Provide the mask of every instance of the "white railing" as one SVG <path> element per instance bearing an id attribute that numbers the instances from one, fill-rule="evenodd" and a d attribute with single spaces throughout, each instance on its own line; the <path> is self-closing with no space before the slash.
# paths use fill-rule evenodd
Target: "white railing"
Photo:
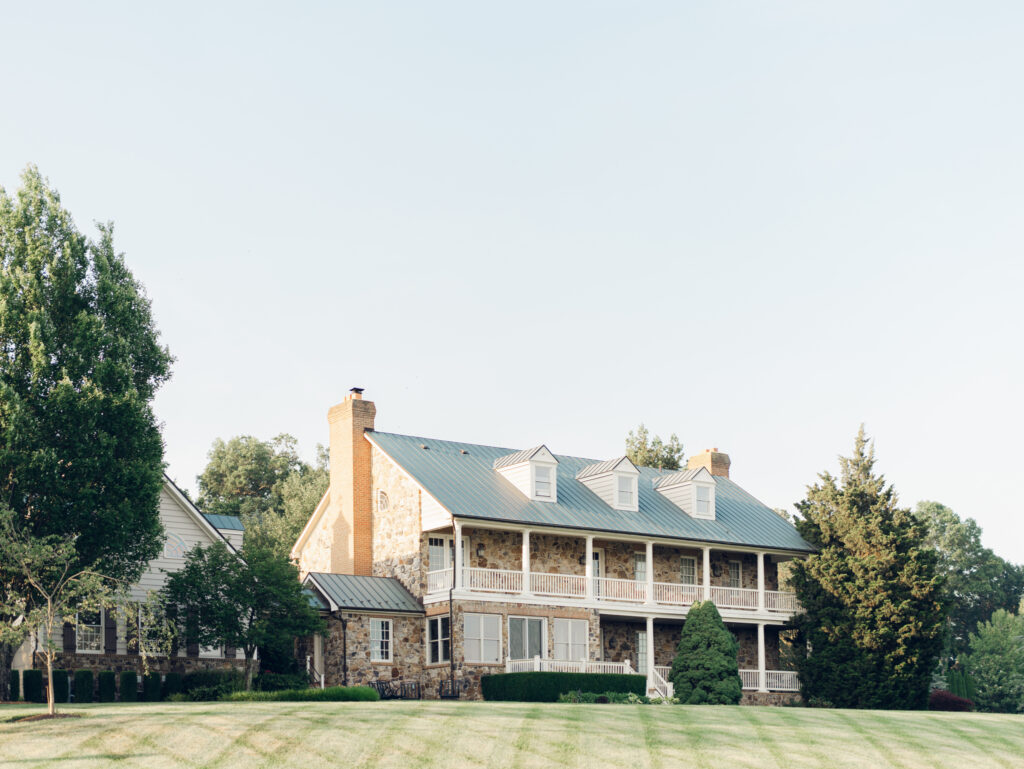
<path id="1" fill-rule="evenodd" d="M 757 690 L 759 687 L 759 670 L 739 670 L 743 690 Z"/>
<path id="2" fill-rule="evenodd" d="M 547 659 L 536 656 L 532 658 L 520 659 L 507 658 L 505 664 L 506 672 L 570 672 L 593 673 L 619 673 L 630 674 L 634 673 L 629 662 L 608 662 L 600 661 Z"/>
<path id="3" fill-rule="evenodd" d="M 654 599 L 656 603 L 687 606 L 702 600 L 703 586 L 689 584 L 663 583 L 657 582 L 654 585 Z"/>
<path id="4" fill-rule="evenodd" d="M 665 698 L 669 698 L 673 696 L 674 688 L 660 673 L 657 666 L 651 666 L 648 676 L 647 690 L 648 696 L 655 696 Z"/>
<path id="5" fill-rule="evenodd" d="M 758 609 L 758 591 L 754 589 L 734 588 L 712 586 L 710 598 L 715 605 L 720 608 Z"/>
<path id="6" fill-rule="evenodd" d="M 475 568 L 463 568 L 463 588 L 484 592 L 522 593 L 523 579 L 522 571 Z"/>
<path id="7" fill-rule="evenodd" d="M 793 671 L 780 671 L 770 670 L 766 671 L 767 683 L 767 687 L 769 691 L 799 691 L 799 683 L 798 674 Z"/>
<path id="8" fill-rule="evenodd" d="M 647 597 L 646 582 L 632 580 L 608 578 L 596 578 L 595 583 L 595 598 L 612 601 L 646 602 Z"/>
<path id="9" fill-rule="evenodd" d="M 319 688 L 324 689 L 325 687 L 325 675 L 320 671 L 318 671 L 312 661 L 312 655 L 307 655 L 306 660 L 306 671 L 311 680 L 319 684 Z"/>
<path id="10" fill-rule="evenodd" d="M 531 572 L 530 577 L 530 592 L 536 595 L 576 598 L 582 598 L 585 594 L 585 577 L 576 575 L 552 574 Z"/>
<path id="11" fill-rule="evenodd" d="M 791 592 L 773 591 L 768 590 L 765 594 L 765 605 L 767 609 L 771 611 L 794 612 L 799 611 L 801 608 L 795 594 Z"/>
<path id="12" fill-rule="evenodd" d="M 670 674 L 671 666 L 654 666 L 654 668 L 661 676 L 667 680 Z"/>
<path id="13" fill-rule="evenodd" d="M 453 569 L 443 569 L 445 570 L 432 571 L 427 573 L 427 593 L 435 593 L 449 590 L 452 586 L 452 581 Z"/>

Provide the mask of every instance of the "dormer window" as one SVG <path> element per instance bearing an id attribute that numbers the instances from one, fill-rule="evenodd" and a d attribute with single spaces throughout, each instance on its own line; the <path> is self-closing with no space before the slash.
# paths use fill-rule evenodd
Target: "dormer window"
<path id="1" fill-rule="evenodd" d="M 696 497 L 696 515 L 699 517 L 709 517 L 711 514 L 711 497 L 712 491 L 710 486 L 704 485 L 695 485 Z"/>
<path id="2" fill-rule="evenodd" d="M 639 470 L 626 456 L 620 458 L 592 464 L 579 471 L 576 478 L 615 510 L 634 512 L 638 512 L 638 488 Z"/>
<path id="3" fill-rule="evenodd" d="M 557 502 L 557 473 L 558 461 L 544 445 L 501 457 L 494 461 L 493 468 L 524 495 L 533 501 L 550 502 Z"/>
<path id="4" fill-rule="evenodd" d="M 654 484 L 654 489 L 693 518 L 712 520 L 716 519 L 715 500 L 716 478 L 705 468 L 701 467 L 673 473 L 661 477 Z"/>
<path id="5" fill-rule="evenodd" d="M 623 474 L 616 474 L 617 496 L 617 506 L 624 509 L 630 509 L 636 507 L 636 478 Z"/>
<path id="6" fill-rule="evenodd" d="M 550 499 L 552 496 L 552 468 L 548 466 L 539 465 L 534 468 L 534 496 L 539 498 Z"/>

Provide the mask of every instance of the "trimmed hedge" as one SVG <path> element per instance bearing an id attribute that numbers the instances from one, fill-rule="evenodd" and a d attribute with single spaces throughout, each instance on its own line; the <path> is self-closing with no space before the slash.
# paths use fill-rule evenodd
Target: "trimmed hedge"
<path id="1" fill-rule="evenodd" d="M 113 671 L 101 671 L 98 675 L 98 702 L 114 702 L 116 699 L 116 673 Z"/>
<path id="2" fill-rule="evenodd" d="M 18 670 L 12 669 L 10 672 L 10 697 L 11 701 L 18 701 L 20 698 L 20 675 Z"/>
<path id="3" fill-rule="evenodd" d="M 92 670 L 77 670 L 74 675 L 74 699 L 76 703 L 89 703 L 93 702 L 94 694 L 94 678 Z"/>
<path id="4" fill-rule="evenodd" d="M 123 671 L 120 675 L 120 702 L 134 702 L 138 701 L 138 677 L 136 671 Z"/>
<path id="5" fill-rule="evenodd" d="M 283 674 L 268 672 L 264 672 L 254 678 L 254 689 L 269 692 L 273 691 L 305 689 L 310 683 L 309 675 L 305 673 L 295 674 Z"/>
<path id="6" fill-rule="evenodd" d="M 600 694 L 611 692 L 631 692 L 642 696 L 646 694 L 646 677 L 642 675 L 624 674 L 600 674 L 553 672 L 523 672 L 481 676 L 481 689 L 485 700 L 494 701 L 557 702 L 559 695 L 572 691 Z"/>
<path id="7" fill-rule="evenodd" d="M 185 674 L 182 680 L 182 691 L 189 693 L 192 689 L 214 687 L 223 688 L 229 691 L 241 690 L 245 685 L 241 671 L 231 669 L 229 670 L 218 670 L 196 671 Z"/>
<path id="8" fill-rule="evenodd" d="M 381 697 L 376 690 L 367 686 L 336 686 L 322 689 L 314 688 L 268 691 L 235 692 L 221 698 L 230 701 L 285 702 L 321 702 L 352 701 L 378 701 Z"/>
<path id="9" fill-rule="evenodd" d="M 43 679 L 41 670 L 35 669 L 24 670 L 22 675 L 23 683 L 23 694 L 26 701 L 37 703 L 42 703 L 46 701 L 42 683 Z"/>
<path id="10" fill-rule="evenodd" d="M 933 690 L 930 695 L 929 702 L 929 710 L 940 711 L 968 712 L 974 709 L 974 704 L 971 700 L 956 695 L 946 690 Z"/>
<path id="11" fill-rule="evenodd" d="M 149 672 L 143 677 L 142 696 L 142 700 L 149 702 L 159 701 L 161 698 L 161 689 L 162 687 L 161 674 L 157 672 Z"/>
<path id="12" fill-rule="evenodd" d="M 67 703 L 69 700 L 69 672 L 65 669 L 52 670 L 54 698 L 56 703 Z"/>
<path id="13" fill-rule="evenodd" d="M 181 673 L 171 672 L 165 675 L 163 690 L 163 698 L 166 699 L 171 696 L 183 692 L 183 682 Z"/>

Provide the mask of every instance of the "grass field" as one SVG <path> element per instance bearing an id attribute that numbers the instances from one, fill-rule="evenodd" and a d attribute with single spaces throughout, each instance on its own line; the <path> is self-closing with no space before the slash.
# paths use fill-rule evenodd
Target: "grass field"
<path id="1" fill-rule="evenodd" d="M 895 767 L 910 768 L 1024 767 L 1024 717 L 978 714 L 881 712 L 781 708 L 581 705 L 395 701 L 374 703 L 222 703 L 107 705 L 68 707 L 65 712 L 81 713 L 84 718 L 20 723 L 8 719 L 40 710 L 19 706 L 0 706 L 0 767 L 66 767 L 76 769 L 107 766 L 180 767 L 536 767 L 717 767 Z"/>

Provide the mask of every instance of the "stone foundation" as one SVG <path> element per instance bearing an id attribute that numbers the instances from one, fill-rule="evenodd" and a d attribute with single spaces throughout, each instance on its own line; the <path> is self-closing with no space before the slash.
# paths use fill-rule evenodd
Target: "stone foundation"
<path id="1" fill-rule="evenodd" d="M 58 654 L 54 662 L 54 669 L 106 671 L 122 672 L 134 670 L 141 675 L 144 671 L 143 663 L 140 655 L 76 654 Z M 172 658 L 164 657 L 149 657 L 148 664 L 150 672 L 168 673 L 172 672 L 185 674 L 196 671 L 244 669 L 244 658 L 230 659 L 181 656 Z M 45 670 L 46 666 L 45 660 L 40 653 L 35 653 L 33 663 L 37 669 Z"/>
<path id="2" fill-rule="evenodd" d="M 740 705 L 773 706 L 785 706 L 802 701 L 799 692 L 768 692 L 744 691 L 741 698 Z"/>

